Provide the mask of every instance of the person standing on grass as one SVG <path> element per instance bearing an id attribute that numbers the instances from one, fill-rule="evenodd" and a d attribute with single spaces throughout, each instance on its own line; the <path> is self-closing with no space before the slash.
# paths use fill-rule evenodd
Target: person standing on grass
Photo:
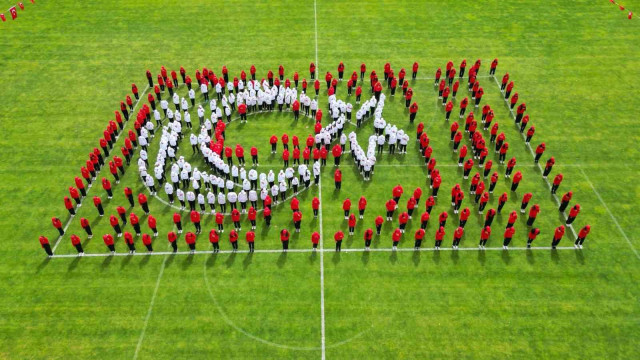
<path id="1" fill-rule="evenodd" d="M 508 200 L 508 196 L 506 192 L 504 192 L 499 198 L 497 213 L 500 214 L 502 209 Z"/>
<path id="2" fill-rule="evenodd" d="M 561 240 L 564 235 L 565 231 L 565 229 L 564 225 L 558 226 L 555 230 L 552 242 L 552 249 L 554 249 L 554 251 Z"/>
<path id="3" fill-rule="evenodd" d="M 581 208 L 579 204 L 576 204 L 570 209 L 568 217 L 566 221 L 566 225 L 568 226 L 572 226 L 572 224 L 580 212 Z"/>
<path id="4" fill-rule="evenodd" d="M 464 233 L 464 231 L 463 227 L 459 226 L 454 232 L 452 247 L 455 250 L 459 249 L 458 248 L 459 243 Z"/>
<path id="5" fill-rule="evenodd" d="M 589 233 L 591 229 L 590 225 L 585 225 L 579 232 L 576 240 L 573 247 L 577 248 L 582 249 L 582 245 L 585 239 Z"/>
<path id="6" fill-rule="evenodd" d="M 414 245 L 414 250 L 418 250 L 421 246 L 422 240 L 423 240 L 425 235 L 425 231 L 423 228 L 420 228 L 415 232 L 414 237 L 415 240 Z"/>
<path id="7" fill-rule="evenodd" d="M 531 228 L 529 232 L 528 231 L 527 248 L 531 248 L 531 245 L 532 243 L 536 238 L 539 234 L 540 232 L 539 228 Z"/>
<path id="8" fill-rule="evenodd" d="M 376 229 L 376 234 L 378 235 L 382 234 L 381 233 L 382 224 L 384 223 L 384 220 L 382 216 L 377 216 L 374 221 Z"/>
<path id="9" fill-rule="evenodd" d="M 504 234 L 503 248 L 504 250 L 508 250 L 508 246 L 510 243 L 515 233 L 515 228 L 511 226 L 506 228 Z"/>
<path id="10" fill-rule="evenodd" d="M 127 231 L 125 231 L 124 234 L 124 238 L 125 242 L 129 249 L 129 254 L 134 254 L 136 250 L 135 247 L 135 245 L 133 237 L 131 233 Z"/>
<path id="11" fill-rule="evenodd" d="M 280 239 L 282 243 L 283 252 L 287 252 L 289 244 L 290 233 L 289 232 L 287 229 L 282 229 L 280 232 Z"/>
<path id="12" fill-rule="evenodd" d="M 318 232 L 313 232 L 311 236 L 311 239 L 313 251 L 317 251 L 318 243 L 319 245 L 320 236 Z"/>
<path id="13" fill-rule="evenodd" d="M 60 219 L 56 217 L 53 217 L 51 218 L 52 224 L 58 231 L 60 236 L 62 236 L 64 235 L 64 231 Z"/>
<path id="14" fill-rule="evenodd" d="M 254 248 L 255 234 L 253 231 L 248 231 L 246 234 L 246 240 L 248 244 L 249 248 L 249 253 L 253 253 L 254 252 Z"/>
<path id="15" fill-rule="evenodd" d="M 41 246 L 44 250 L 50 259 L 53 255 L 53 252 L 52 252 L 50 244 L 48 238 L 43 235 L 42 234 L 39 238 L 39 241 Z"/>
<path id="16" fill-rule="evenodd" d="M 402 231 L 400 228 L 396 228 L 392 234 L 392 238 L 393 244 L 392 248 L 394 251 L 397 250 L 397 246 L 402 236 Z"/>
<path id="17" fill-rule="evenodd" d="M 110 224 L 113 228 L 117 235 L 117 237 L 121 237 L 122 235 L 122 231 L 118 221 L 117 217 L 113 215 L 111 215 L 110 218 Z"/>
<path id="18" fill-rule="evenodd" d="M 211 229 L 209 235 L 209 240 L 212 245 L 214 254 L 219 252 L 219 236 L 216 230 L 215 229 Z"/>
<path id="19" fill-rule="evenodd" d="M 570 191 L 563 195 L 559 209 L 560 212 L 564 212 L 572 198 L 573 193 L 571 192 L 573 191 Z"/>
<path id="20" fill-rule="evenodd" d="M 487 242 L 491 234 L 491 227 L 489 226 L 484 226 L 482 229 L 480 238 L 479 247 L 481 249 L 485 249 L 486 242 Z"/>
<path id="21" fill-rule="evenodd" d="M 82 244 L 80 239 L 77 235 L 73 234 L 72 234 L 70 238 L 72 244 L 76 249 L 78 253 L 79 256 L 84 256 L 84 252 Z"/>
<path id="22" fill-rule="evenodd" d="M 529 212 L 529 217 L 527 221 L 527 226 L 533 226 L 534 223 L 540 211 L 540 207 L 538 204 L 534 204 L 531 208 Z"/>
<path id="23" fill-rule="evenodd" d="M 192 232 L 187 232 L 185 236 L 185 241 L 187 244 L 190 250 L 190 254 L 191 254 L 195 253 L 196 237 L 196 235 Z"/>
<path id="24" fill-rule="evenodd" d="M 336 247 L 336 252 L 340 252 L 341 251 L 341 247 L 342 241 L 344 237 L 344 233 L 343 232 L 339 230 L 334 234 L 334 238 Z"/>
<path id="25" fill-rule="evenodd" d="M 492 209 L 489 209 L 486 215 L 485 220 L 484 226 L 491 226 L 492 223 L 497 213 L 495 209 L 491 208 Z"/>
<path id="26" fill-rule="evenodd" d="M 232 250 L 234 253 L 237 252 L 238 248 L 238 242 L 239 236 L 238 232 L 234 229 L 232 229 L 229 234 L 229 240 L 232 246 Z"/>
<path id="27" fill-rule="evenodd" d="M 443 239 L 445 235 L 445 230 L 444 226 L 440 226 L 435 235 L 435 249 L 438 250 L 439 250 Z"/>
<path id="28" fill-rule="evenodd" d="M 194 225 L 196 230 L 196 234 L 200 234 L 201 230 L 200 219 L 201 221 L 200 214 L 200 213 L 194 210 L 190 212 L 190 219 L 191 221 Z"/>
<path id="29" fill-rule="evenodd" d="M 129 218 L 130 216 L 130 222 L 134 229 L 136 233 L 136 236 L 140 236 L 141 232 L 141 230 L 138 217 L 135 213 L 131 212 Z"/>
<path id="30" fill-rule="evenodd" d="M 111 253 L 113 255 L 115 252 L 114 238 L 113 237 L 111 234 L 106 234 L 104 235 L 103 236 L 103 241 Z M 121 233 L 118 235 L 121 236 Z"/>
<path id="31" fill-rule="evenodd" d="M 563 175 L 561 174 L 557 174 L 554 179 L 552 184 L 551 191 L 552 194 L 556 194 L 556 192 L 562 182 L 563 178 Z M 561 210 L 562 211 L 565 209 Z"/>

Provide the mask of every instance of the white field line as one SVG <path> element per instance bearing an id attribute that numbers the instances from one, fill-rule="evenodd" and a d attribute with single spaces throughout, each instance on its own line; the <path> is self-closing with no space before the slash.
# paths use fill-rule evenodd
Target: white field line
<path id="1" fill-rule="evenodd" d="M 509 101 L 502 96 L 503 100 L 507 106 L 510 114 L 513 119 L 517 118 L 510 106 Z M 534 159 L 535 159 L 535 153 L 529 143 L 524 143 Z M 574 239 L 577 239 L 577 234 L 573 226 L 567 226 L 571 231 L 573 233 Z M 560 206 L 560 201 L 556 194 L 552 194 L 555 201 L 558 207 Z M 500 85 L 495 77 L 493 77 L 494 81 L 496 84 L 501 94 L 505 93 L 500 89 Z M 543 178 L 550 191 L 552 186 L 547 178 Z M 542 174 L 543 173 L 543 169 L 539 163 L 535 163 Z M 523 132 L 519 132 L 523 140 L 526 140 L 526 136 Z M 568 218 L 567 213 L 563 211 L 562 214 L 566 221 Z"/>
<path id="2" fill-rule="evenodd" d="M 131 117 L 135 111 L 139 103 L 149 89 L 148 83 L 143 92 L 139 96 L 139 98 L 134 105 L 133 109 L 131 112 Z M 64 235 L 59 235 L 52 249 L 52 252 L 55 253 L 56 249 Z M 71 215 L 65 224 L 63 229 L 66 235 L 67 228 L 68 228 L 71 222 L 75 216 Z M 97 183 L 93 180 L 92 184 L 87 186 L 86 191 L 86 196 L 81 198 L 82 201 L 87 197 L 89 192 L 92 187 L 92 185 Z M 128 120 L 125 120 L 125 125 L 123 125 L 123 128 L 116 137 L 116 141 L 114 143 L 119 139 L 120 135 L 124 133 L 126 124 L 128 123 Z M 96 180 L 100 172 L 101 171 L 96 171 Z M 75 209 L 77 210 L 78 208 L 76 205 Z M 104 165 L 101 170 L 105 168 Z M 105 160 L 105 165 L 107 165 L 106 162 Z"/>
<path id="3" fill-rule="evenodd" d="M 320 253 L 320 276 L 321 298 L 321 357 L 322 360 L 326 360 L 325 316 L 324 284 L 324 260 L 323 235 L 322 208 L 323 204 L 321 191 L 322 187 L 321 179 L 323 174 L 320 174 L 318 189 L 320 203 L 319 214 Z M 318 60 L 318 39 L 317 16 L 317 0 L 314 0 L 314 19 L 315 41 L 315 56 L 316 74 L 320 74 Z"/>
<path id="4" fill-rule="evenodd" d="M 447 247 L 443 247 L 438 250 L 428 247 L 420 248 L 416 250 L 412 248 L 398 248 L 396 251 L 391 248 L 372 248 L 368 250 L 361 248 L 343 248 L 341 252 L 347 253 L 374 252 L 423 252 L 446 251 L 518 251 L 529 250 L 533 251 L 548 250 L 553 250 L 548 246 L 534 247 L 529 248 L 523 247 L 511 247 L 505 250 L 501 247 L 489 247 L 484 249 L 480 249 L 476 247 L 466 247 L 455 250 Z M 198 250 L 193 253 L 186 251 L 179 251 L 175 253 L 166 251 L 160 252 L 137 252 L 133 254 L 126 252 L 117 252 L 113 254 L 107 253 L 85 253 L 84 257 L 136 256 L 153 256 L 176 255 L 194 255 L 215 254 L 212 250 Z M 286 253 L 309 253 L 318 252 L 322 254 L 327 253 L 336 252 L 331 248 L 322 248 L 315 250 L 310 247 L 305 249 L 289 249 Z M 282 249 L 256 249 L 253 253 L 282 253 Z M 64 254 L 62 255 L 53 255 L 52 258 L 77 258 L 78 254 Z M 217 254 L 230 254 L 235 253 L 231 250 L 220 250 Z M 573 247 L 557 247 L 556 250 L 577 250 Z M 248 254 L 249 250 L 237 250 L 235 254 Z"/>
<path id="5" fill-rule="evenodd" d="M 621 233 L 638 259 L 640 259 L 640 255 L 620 225 L 616 218 L 611 211 L 604 201 L 600 194 L 596 189 L 594 185 L 582 168 L 579 168 L 582 174 L 587 181 L 601 203 L 604 207 L 615 224 L 620 233 Z"/>
<path id="6" fill-rule="evenodd" d="M 137 359 L 146 331 L 147 325 L 152 313 L 153 308 L 159 287 L 160 283 L 165 267 L 168 257 L 165 257 L 156 281 L 156 283 L 152 297 L 149 306 L 144 322 L 142 330 L 140 334 L 133 358 L 135 360 Z"/>

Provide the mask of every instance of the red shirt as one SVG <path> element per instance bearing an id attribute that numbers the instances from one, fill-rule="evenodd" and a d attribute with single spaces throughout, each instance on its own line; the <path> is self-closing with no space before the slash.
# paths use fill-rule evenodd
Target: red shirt
<path id="1" fill-rule="evenodd" d="M 130 223 L 133 225 L 135 225 L 139 223 L 139 219 L 137 215 L 136 214 L 132 212 L 129 217 L 130 217 Z"/>
<path id="2" fill-rule="evenodd" d="M 351 202 L 350 199 L 346 199 L 343 203 L 342 207 L 344 211 L 350 210 L 351 206 Z"/>
<path id="3" fill-rule="evenodd" d="M 367 203 L 367 201 L 365 197 L 361 197 L 359 200 L 358 205 L 358 209 L 361 210 L 365 210 Z"/>
<path id="4" fill-rule="evenodd" d="M 115 226 L 119 224 L 118 219 L 113 215 L 111 215 L 110 218 L 110 222 L 111 226 Z"/>
<path id="5" fill-rule="evenodd" d="M 342 178 L 342 174 L 340 170 L 338 168 L 334 173 L 334 181 L 337 182 L 341 182 Z"/>
<path id="6" fill-rule="evenodd" d="M 514 227 L 510 227 L 506 229 L 504 233 L 504 238 L 512 238 L 515 233 L 515 229 Z"/>
<path id="7" fill-rule="evenodd" d="M 540 208 L 538 204 L 534 204 L 536 205 L 533 205 L 531 209 L 530 208 L 529 216 L 533 218 L 536 218 L 539 212 L 540 212 Z"/>
<path id="8" fill-rule="evenodd" d="M 190 218 L 193 223 L 200 222 L 200 216 L 199 212 L 195 211 L 191 211 L 190 216 Z"/>
<path id="9" fill-rule="evenodd" d="M 512 211 L 509 216 L 508 223 L 511 224 L 515 223 L 518 217 L 517 213 L 516 211 Z"/>
<path id="10" fill-rule="evenodd" d="M 281 241 L 288 241 L 290 236 L 290 234 L 287 229 L 283 229 L 280 233 L 280 237 Z"/>
<path id="11" fill-rule="evenodd" d="M 240 220 L 240 212 L 236 209 L 234 209 L 231 213 L 231 217 L 233 222 L 239 222 Z"/>
<path id="12" fill-rule="evenodd" d="M 391 199 L 386 202 L 385 206 L 387 210 L 388 211 L 392 211 L 394 210 L 396 206 L 396 202 L 392 199 Z"/>
<path id="13" fill-rule="evenodd" d="M 185 240 L 187 244 L 194 244 L 196 241 L 196 235 L 192 232 L 187 232 L 185 236 Z"/>
<path id="14" fill-rule="evenodd" d="M 49 244 L 49 242 L 48 238 L 44 236 L 40 236 L 39 239 L 39 241 L 42 247 L 44 247 L 44 245 Z"/>
<path id="15" fill-rule="evenodd" d="M 148 225 L 151 229 L 155 229 L 157 224 L 156 223 L 156 218 L 154 216 L 150 215 L 149 214 L 148 221 Z"/>
<path id="16" fill-rule="evenodd" d="M 181 215 L 178 213 L 174 213 L 173 218 L 174 225 L 175 224 L 177 224 L 181 222 Z"/>
<path id="17" fill-rule="evenodd" d="M 375 218 L 375 222 L 376 226 L 378 226 L 382 224 L 383 224 L 384 220 L 382 216 L 378 216 Z"/>
<path id="18" fill-rule="evenodd" d="M 103 236 L 103 240 L 105 244 L 105 245 L 109 246 L 114 244 L 113 236 L 110 234 L 106 234 Z"/>
<path id="19" fill-rule="evenodd" d="M 72 234 L 70 238 L 71 242 L 73 246 L 76 246 L 81 243 L 81 241 L 79 237 L 77 235 L 73 234 Z"/>
<path id="20" fill-rule="evenodd" d="M 320 239 L 320 236 L 318 232 L 313 232 L 311 236 L 311 240 L 312 244 L 318 244 Z"/>
<path id="21" fill-rule="evenodd" d="M 58 229 L 62 227 L 62 223 L 61 222 L 58 218 L 54 217 L 50 220 L 52 220 L 52 223 L 55 228 Z"/>
<path id="22" fill-rule="evenodd" d="M 444 227 L 440 227 L 436 233 L 435 235 L 435 239 L 436 241 L 440 241 L 444 238 L 445 234 L 445 230 Z"/>
<path id="23" fill-rule="evenodd" d="M 348 226 L 351 227 L 355 227 L 356 225 L 356 218 L 354 214 L 351 214 L 349 217 L 348 222 Z"/>

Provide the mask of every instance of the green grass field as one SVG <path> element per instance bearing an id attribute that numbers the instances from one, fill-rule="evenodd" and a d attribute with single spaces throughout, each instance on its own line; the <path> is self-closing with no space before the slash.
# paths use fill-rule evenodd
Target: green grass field
<path id="1" fill-rule="evenodd" d="M 640 199 L 640 189 L 631 179 L 640 170 L 636 118 L 640 58 L 638 23 L 606 1 L 371 2 L 293 1 L 175 2 L 127 1 L 41 1 L 26 4 L 17 20 L 0 23 L 0 73 L 4 82 L 0 115 L 0 189 L 3 195 L 0 225 L 5 234 L 0 249 L 0 358 L 368 358 L 635 358 L 640 349 L 639 227 L 634 209 Z M 380 74 L 387 60 L 396 71 L 420 62 L 420 79 L 410 83 L 420 108 L 417 120 L 425 123 L 444 182 L 422 246 L 432 248 L 437 214 L 449 210 L 449 191 L 456 182 L 469 192 L 450 150 L 449 131 L 430 78 L 449 61 L 483 59 L 480 75 L 486 76 L 492 58 L 500 58 L 497 79 L 508 70 L 537 130 L 532 146 L 544 141 L 557 162 L 553 172 L 566 175 L 558 194 L 571 189 L 583 209 L 573 227 L 593 226 L 583 250 L 410 251 L 428 191 L 426 174 L 402 98 L 388 98 L 383 117 L 412 135 L 407 155 L 380 155 L 371 182 L 362 182 L 349 157 L 343 157 L 343 187 L 334 191 L 332 158 L 322 174 L 320 185 L 299 194 L 304 217 L 300 234 L 291 235 L 294 252 L 137 256 L 47 258 L 36 240 L 42 234 L 57 242 L 50 217 L 69 218 L 61 200 L 134 81 L 142 91 L 146 85 L 145 70 L 185 68 L 192 78 L 196 68 L 209 67 L 218 73 L 224 64 L 233 76 L 255 64 L 259 79 L 282 63 L 289 77 L 296 71 L 307 78 L 309 62 L 316 61 L 320 75 L 344 62 L 347 76 L 363 62 Z M 333 232 L 348 229 L 340 208 L 344 198 L 366 196 L 370 204 L 353 237 L 346 237 L 342 249 L 363 249 L 362 236 L 399 182 L 408 194 L 419 185 L 426 191 L 399 247 L 404 251 L 390 252 L 393 224 L 385 223 L 382 236 L 373 238 L 373 252 L 308 252 L 312 231 L 322 231 L 324 249 L 333 248 Z M 525 179 L 495 222 L 489 247 L 500 247 L 508 212 L 519 207 L 521 194 L 531 191 L 543 210 L 535 224 L 543 231 L 533 245 L 549 247 L 554 228 L 564 221 L 508 113 L 494 79 L 483 77 L 484 103 L 491 104 Z M 303 138 L 314 129 L 311 119 L 294 122 L 291 113 L 250 115 L 248 124 L 231 123 L 226 143 L 260 148 L 260 170 L 282 168 L 280 156 L 268 156 L 268 136 L 285 133 Z M 101 219 L 87 198 L 56 250 L 56 254 L 75 254 L 68 234 L 82 235 L 86 253 L 107 254 L 101 235 L 111 231 L 107 217 Z M 270 229 L 258 222 L 256 250 L 279 250 L 279 229 L 293 227 L 288 202 L 276 208 Z M 109 201 L 96 183 L 88 196 L 103 195 L 107 216 L 126 203 L 122 190 L 126 185 L 138 192 L 146 191 L 131 165 Z M 151 213 L 158 218 L 160 235 L 154 242 L 155 251 L 166 251 L 173 211 L 157 199 L 150 198 Z M 468 194 L 463 204 L 473 210 L 460 248 L 476 248 L 481 225 Z M 523 247 L 526 240 L 525 218 L 519 218 L 512 246 Z M 207 215 L 196 249 L 211 250 L 206 235 L 214 225 Z M 88 241 L 78 222 L 81 216 L 90 219 L 96 237 Z M 309 206 L 314 195 L 322 198 L 322 216 L 314 220 Z M 449 248 L 458 217 L 450 213 L 444 245 Z M 510 183 L 501 178 L 488 207 L 493 207 Z M 372 130 L 371 120 L 356 133 L 363 148 Z M 221 238 L 221 250 L 229 250 L 228 229 Z M 560 246 L 572 246 L 573 236 L 569 229 Z M 186 138 L 180 149 L 189 159 L 191 152 Z M 155 159 L 158 135 L 151 145 L 150 159 Z M 346 99 L 345 84 L 340 84 L 337 97 Z M 117 239 L 117 252 L 126 252 L 123 239 Z M 326 110 L 326 94 L 320 95 L 320 106 Z M 624 4 L 640 10 L 639 0 Z M 240 250 L 248 249 L 241 233 Z M 138 253 L 146 252 L 137 238 Z M 187 250 L 182 236 L 178 247 Z M 468 94 L 461 88 L 458 100 Z"/>

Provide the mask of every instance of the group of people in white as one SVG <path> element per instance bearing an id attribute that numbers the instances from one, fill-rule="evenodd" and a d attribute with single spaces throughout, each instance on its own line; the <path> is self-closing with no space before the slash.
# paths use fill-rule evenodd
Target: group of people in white
<path id="1" fill-rule="evenodd" d="M 236 96 L 232 82 L 228 83 L 228 92 L 224 93 L 219 83 L 215 87 L 217 99 L 208 100 L 208 88 L 203 84 L 200 89 L 209 105 L 210 117 L 205 119 L 205 109 L 200 103 L 197 107 L 200 132 L 188 134 L 193 153 L 200 153 L 211 171 L 203 171 L 192 165 L 182 156 L 177 156 L 179 145 L 183 137 L 182 120 L 187 128 L 192 129 L 189 101 L 175 93 L 171 98 L 175 111 L 170 108 L 168 100 L 162 100 L 159 105 L 168 121 L 165 125 L 159 109 L 154 110 L 154 118 L 161 131 L 158 151 L 153 168 L 153 176 L 148 171 L 149 164 L 147 146 L 154 134 L 153 122 L 147 122 L 139 137 L 142 148 L 138 162 L 139 174 L 152 195 L 157 195 L 156 182 L 162 185 L 171 205 L 177 197 L 182 209 L 198 210 L 204 213 L 209 208 L 212 214 L 217 211 L 226 212 L 228 203 L 231 209 L 237 208 L 242 212 L 246 212 L 248 203 L 258 210 L 258 199 L 264 200 L 269 195 L 274 203 L 286 200 L 288 191 L 293 195 L 311 185 L 312 175 L 315 185 L 319 182 L 321 164 L 316 160 L 310 167 L 306 164 L 299 164 L 297 168 L 287 167 L 276 174 L 272 171 L 260 173 L 254 168 L 247 170 L 243 164 L 236 165 L 227 162 L 209 147 L 216 124 L 226 116 L 228 123 L 237 105 L 246 104 L 248 112 L 274 111 L 277 103 L 280 112 L 285 106 L 288 110 L 299 95 L 300 108 L 306 115 L 314 117 L 318 109 L 318 101 L 303 92 L 298 95 L 298 88 L 270 85 L 267 80 L 261 82 L 250 80 L 245 84 L 239 80 Z M 344 151 L 348 139 L 352 156 L 365 181 L 369 181 L 376 162 L 376 148 L 381 152 L 381 147 L 388 142 L 390 153 L 394 153 L 397 144 L 400 153 L 405 153 L 409 136 L 395 126 L 386 122 L 382 116 L 386 96 L 382 93 L 378 101 L 374 96 L 364 102 L 356 113 L 357 126 L 373 115 L 375 134 L 370 136 L 366 151 L 359 145 L 355 131 L 345 135 L 343 131 L 346 123 L 351 122 L 352 104 L 339 99 L 334 95 L 328 96 L 328 114 L 332 121 L 321 129 L 314 137 L 316 147 L 324 146 L 328 151 L 331 143 L 338 140 Z M 188 93 L 191 105 L 195 107 L 195 91 L 191 88 Z M 166 179 L 165 172 L 168 166 L 170 175 Z"/>

